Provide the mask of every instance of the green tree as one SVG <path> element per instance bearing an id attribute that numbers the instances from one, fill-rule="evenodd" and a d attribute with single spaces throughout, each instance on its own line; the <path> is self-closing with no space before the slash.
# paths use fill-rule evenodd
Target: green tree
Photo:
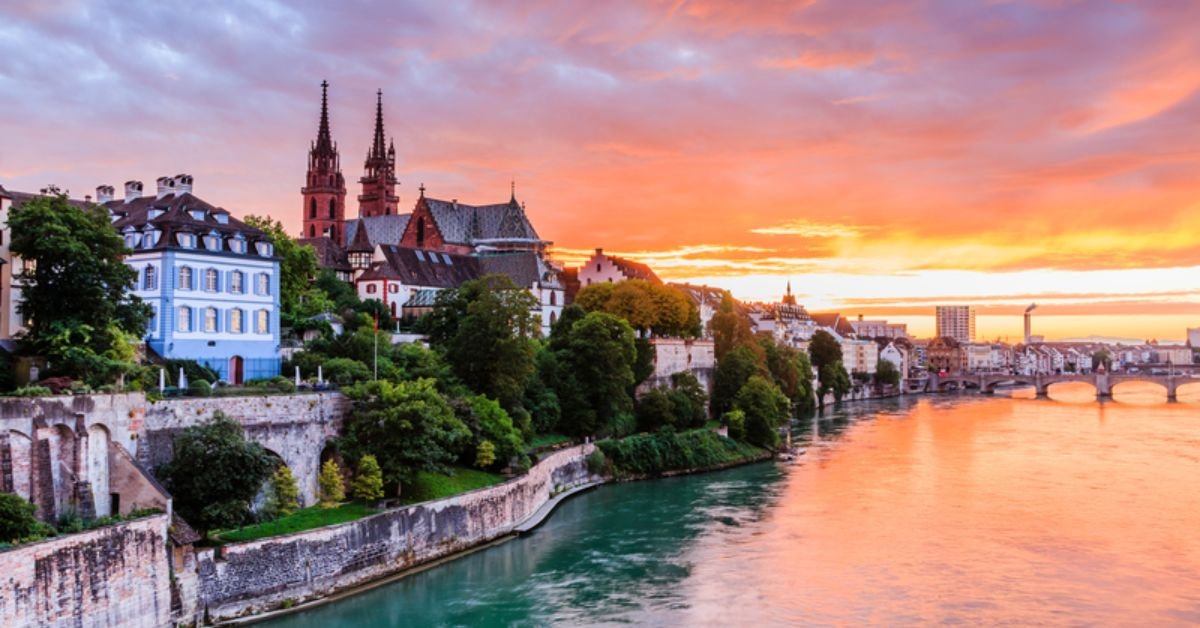
<path id="1" fill-rule="evenodd" d="M 759 375 L 755 375 L 750 377 L 734 399 L 734 409 L 744 414 L 745 442 L 766 448 L 772 448 L 778 445 L 778 428 L 787 421 L 789 414 L 790 402 L 773 382 Z"/>
<path id="2" fill-rule="evenodd" d="M 495 461 L 503 464 L 524 452 L 525 446 L 521 433 L 514 425 L 512 418 L 497 402 L 482 395 L 471 395 L 464 399 L 456 400 L 452 404 L 459 418 L 472 434 L 475 446 L 465 449 L 463 462 L 468 465 L 473 461 L 468 458 L 475 455 L 478 444 L 484 441 L 491 443 Z"/>
<path id="3" fill-rule="evenodd" d="M 475 466 L 482 469 L 490 467 L 496 462 L 496 453 L 494 444 L 488 440 L 484 440 L 478 444 L 475 454 Z"/>
<path id="4" fill-rule="evenodd" d="M 775 383 L 798 408 L 809 409 L 813 406 L 812 368 L 807 354 L 790 347 L 777 344 L 773 338 L 764 335 L 759 337 L 759 344 L 765 357 L 765 365 Z"/>
<path id="5" fill-rule="evenodd" d="M 760 360 L 759 355 L 748 345 L 742 345 L 729 352 L 718 362 L 714 377 L 713 393 L 711 399 L 711 413 L 715 416 L 722 416 L 732 407 L 734 398 L 749 379 L 755 375 L 767 375 L 766 371 Z"/>
<path id="6" fill-rule="evenodd" d="M 442 395 L 438 392 L 432 379 L 420 379 L 395 383 L 384 380 L 356 385 L 345 392 L 354 403 L 338 448 L 354 459 L 373 454 L 381 468 L 385 486 L 397 488 L 415 479 L 420 471 L 445 471 L 447 464 L 454 461 L 462 447 L 470 442 L 471 434 Z"/>
<path id="7" fill-rule="evenodd" d="M 218 411 L 207 421 L 184 429 L 174 437 L 174 456 L 171 462 L 159 467 L 157 474 L 173 497 L 175 510 L 187 521 L 201 530 L 238 526 L 247 520 L 252 501 L 271 474 L 276 462 L 260 445 L 246 440 L 241 425 Z"/>
<path id="8" fill-rule="evenodd" d="M 670 397 L 675 414 L 679 419 L 681 428 L 697 428 L 703 426 L 708 418 L 708 396 L 704 387 L 690 371 L 684 371 L 671 375 L 672 387 Z"/>
<path id="9" fill-rule="evenodd" d="M 558 346 L 554 386 L 562 411 L 561 428 L 570 435 L 579 436 L 613 433 L 622 429 L 621 421 L 631 418 L 633 406 L 629 391 L 634 381 L 633 367 L 636 357 L 633 330 L 625 320 L 605 312 L 590 312 L 567 327 L 561 321 L 555 331 L 562 335 L 552 339 L 552 346 Z"/>
<path id="10" fill-rule="evenodd" d="M 818 405 L 823 408 L 826 395 L 832 393 L 837 403 L 852 389 L 852 382 L 850 376 L 841 362 L 837 361 L 821 368 L 819 372 L 819 386 L 817 392 Z"/>
<path id="11" fill-rule="evenodd" d="M 345 499 L 344 486 L 344 480 L 341 469 L 333 459 L 328 459 L 323 464 L 318 478 L 320 495 L 319 503 L 322 508 L 330 508 L 336 506 Z"/>
<path id="12" fill-rule="evenodd" d="M 811 358 L 811 363 L 821 372 L 825 367 L 834 363 L 839 363 L 843 360 L 841 345 L 833 335 L 822 329 L 818 329 L 813 335 L 810 342 L 809 351 Z"/>
<path id="13" fill-rule="evenodd" d="M 51 186 L 44 194 L 12 208 L 8 222 L 12 235 L 11 252 L 27 262 L 19 277 L 24 283 L 20 313 L 29 322 L 23 338 L 28 350 L 47 359 L 52 373 L 85 379 L 95 385 L 108 383 L 133 369 L 134 345 L 144 335 L 152 310 L 131 292 L 139 272 L 122 261 L 130 251 L 111 224 L 109 213 L 98 205 L 80 207 L 67 201 L 67 196 Z"/>
<path id="14" fill-rule="evenodd" d="M 267 509 L 269 516 L 274 517 L 286 516 L 295 512 L 299 507 L 299 488 L 293 474 L 286 464 L 279 464 L 271 478 L 270 485 L 270 491 Z"/>
<path id="15" fill-rule="evenodd" d="M 679 421 L 670 397 L 670 389 L 660 386 L 646 392 L 637 400 L 636 413 L 638 431 L 651 432 L 664 428 L 675 429 Z"/>
<path id="16" fill-rule="evenodd" d="M 718 363 L 723 359 L 725 355 L 737 347 L 749 345 L 753 343 L 754 334 L 746 317 L 736 310 L 735 301 L 730 293 L 725 292 L 717 311 L 713 316 L 710 322 L 710 327 L 714 342 L 715 357 Z"/>
<path id="17" fill-rule="evenodd" d="M 292 327 L 304 318 L 330 310 L 333 305 L 323 292 L 313 284 L 319 273 L 318 261 L 314 249 L 310 246 L 301 246 L 288 235 L 281 222 L 268 216 L 247 215 L 244 220 L 247 225 L 264 231 L 272 241 L 276 255 L 280 258 L 280 299 L 281 317 L 285 326 Z"/>
<path id="18" fill-rule="evenodd" d="M 535 346 L 531 338 L 541 327 L 531 312 L 538 303 L 528 290 L 518 287 L 506 276 L 490 275 L 479 279 L 466 282 L 456 289 L 444 290 L 438 294 L 433 311 L 422 320 L 423 329 L 428 333 L 431 343 L 443 352 L 454 374 L 471 390 L 498 400 L 505 409 L 511 411 L 519 406 L 524 396 L 524 389 L 534 370 Z"/>
<path id="19" fill-rule="evenodd" d="M 37 528 L 38 522 L 35 516 L 35 505 L 29 501 L 13 493 L 0 493 L 0 543 L 14 543 L 23 538 L 31 535 Z"/>
<path id="20" fill-rule="evenodd" d="M 375 456 L 369 454 L 363 456 L 359 462 L 357 475 L 352 483 L 352 493 L 355 498 L 370 503 L 380 499 L 384 496 L 382 471 Z"/>
<path id="21" fill-rule="evenodd" d="M 746 416 L 743 411 L 734 409 L 724 415 L 724 421 L 728 429 L 728 435 L 731 439 L 744 442 L 746 441 Z"/>
<path id="22" fill-rule="evenodd" d="M 897 386 L 901 380 L 901 374 L 898 368 L 890 360 L 879 360 L 874 378 L 875 383 L 878 385 Z"/>
<path id="23" fill-rule="evenodd" d="M 1111 371 L 1112 363 L 1111 354 L 1105 348 L 1092 353 L 1092 368 L 1093 372 L 1098 371 L 1101 365 L 1103 366 L 1106 372 Z"/>

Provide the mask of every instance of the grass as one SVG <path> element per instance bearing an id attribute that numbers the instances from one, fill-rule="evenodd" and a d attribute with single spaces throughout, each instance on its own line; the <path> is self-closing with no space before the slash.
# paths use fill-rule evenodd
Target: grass
<path id="1" fill-rule="evenodd" d="M 426 472 L 421 472 L 414 483 L 402 488 L 401 502 L 409 504 L 448 497 L 477 489 L 501 483 L 507 478 L 500 475 L 470 468 L 454 467 L 449 475 Z"/>
<path id="2" fill-rule="evenodd" d="M 531 439 L 528 449 L 533 450 L 538 450 L 572 442 L 571 437 L 560 434 L 538 434 Z"/>
<path id="3" fill-rule="evenodd" d="M 262 523 L 234 530 L 224 531 L 213 535 L 216 539 L 226 542 L 241 542 L 297 532 L 335 524 L 353 521 L 378 512 L 375 508 L 359 502 L 349 502 L 333 508 L 325 508 L 314 506 L 302 509 L 288 516 Z"/>

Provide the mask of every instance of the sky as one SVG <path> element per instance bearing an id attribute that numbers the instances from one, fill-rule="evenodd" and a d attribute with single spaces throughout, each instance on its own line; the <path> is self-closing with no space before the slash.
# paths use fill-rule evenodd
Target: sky
<path id="1" fill-rule="evenodd" d="M 330 82 L 331 125 L 350 187 L 350 214 L 372 129 L 376 89 L 382 89 L 387 133 L 395 139 L 401 208 L 410 208 L 422 183 L 430 196 L 478 204 L 507 201 L 511 183 L 541 236 L 555 242 L 555 257 L 574 265 L 596 248 L 650 263 L 664 279 L 727 287 L 744 300 L 777 301 L 788 281 L 808 309 L 906 322 L 917 336 L 932 334 L 935 303 L 971 303 L 978 307 L 980 337 L 1018 339 L 1024 307 L 1036 301 L 1034 331 L 1052 338 L 1102 336 L 1179 339 L 1200 317 L 1200 2 L 893 0 L 586 2 L 502 1 L 480 2 L 76 2 L 4 0 L 0 8 L 0 186 L 29 191 L 54 183 L 78 196 L 127 181 L 190 172 L 198 195 L 237 214 L 270 213 L 298 234 L 307 150 L 316 133 L 322 79 Z"/>

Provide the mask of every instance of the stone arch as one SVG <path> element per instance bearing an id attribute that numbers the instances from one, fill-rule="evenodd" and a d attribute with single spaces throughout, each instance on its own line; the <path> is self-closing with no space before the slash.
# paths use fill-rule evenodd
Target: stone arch
<path id="1" fill-rule="evenodd" d="M 1200 380 L 1196 381 L 1179 383 L 1176 390 L 1177 400 L 1186 403 L 1195 403 L 1200 401 Z"/>
<path id="2" fill-rule="evenodd" d="M 269 476 L 260 487 L 251 504 L 251 510 L 257 513 L 262 513 L 267 505 L 270 493 L 271 478 Z M 265 452 L 276 462 L 272 469 L 272 473 L 281 466 L 286 466 L 290 467 L 279 453 L 271 449 L 264 447 Z"/>
<path id="3" fill-rule="evenodd" d="M 1127 393 L 1131 392 L 1129 389 L 1130 385 L 1139 386 L 1144 386 L 1148 384 L 1161 391 L 1163 397 L 1169 397 L 1170 391 L 1168 387 L 1162 382 L 1156 381 L 1152 379 L 1134 378 L 1129 378 L 1112 382 L 1111 389 L 1111 394 L 1114 399 L 1122 392 Z"/>
<path id="4" fill-rule="evenodd" d="M 17 430 L 9 430 L 8 435 L 8 445 L 10 450 L 12 465 L 12 492 L 28 500 L 32 500 L 32 469 L 33 441 L 29 435 Z"/>
<path id="5" fill-rule="evenodd" d="M 91 484 L 96 517 L 100 517 L 113 514 L 113 498 L 110 490 L 109 451 L 111 440 L 111 433 L 106 425 L 99 423 L 94 423 L 87 428 L 87 436 L 86 459 L 84 463 L 84 475 Z"/>
<path id="6" fill-rule="evenodd" d="M 989 393 L 994 393 L 996 387 L 1001 385 L 1012 384 L 1035 388 L 1039 394 L 1045 392 L 1037 389 L 1037 383 L 1035 379 L 1031 377 L 1021 376 L 1006 376 L 986 381 L 983 386 L 982 391 Z"/>
<path id="7" fill-rule="evenodd" d="M 54 507 L 56 515 L 60 515 L 73 508 L 74 483 L 78 480 L 79 469 L 77 456 L 79 444 L 73 431 L 65 424 L 55 424 L 47 428 L 47 438 L 50 457 L 50 473 Z"/>
<path id="8" fill-rule="evenodd" d="M 1090 399 L 1094 400 L 1098 396 L 1099 392 L 1094 383 L 1080 380 L 1061 380 L 1049 382 L 1045 386 L 1045 394 L 1049 395 L 1051 391 L 1055 390 L 1064 391 L 1073 388 L 1082 390 L 1087 389 L 1091 391 Z"/>

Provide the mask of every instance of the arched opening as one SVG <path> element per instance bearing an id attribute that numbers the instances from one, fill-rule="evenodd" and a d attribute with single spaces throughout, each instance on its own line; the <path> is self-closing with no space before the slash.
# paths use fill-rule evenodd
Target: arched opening
<path id="1" fill-rule="evenodd" d="M 1182 384 L 1177 387 L 1176 396 L 1177 401 L 1183 403 L 1195 403 L 1200 404 L 1200 382 Z"/>
<path id="2" fill-rule="evenodd" d="M 317 218 L 317 207 L 315 197 L 310 200 L 310 218 L 313 219 Z"/>
<path id="3" fill-rule="evenodd" d="M 94 424 L 88 427 L 86 466 L 86 476 L 91 485 L 96 516 L 100 517 L 119 513 L 120 506 L 119 499 L 115 494 L 110 492 L 109 458 L 110 433 L 107 427 L 102 424 Z"/>
<path id="4" fill-rule="evenodd" d="M 268 477 L 264 482 L 255 496 L 251 503 L 251 509 L 256 515 L 261 516 L 265 515 L 270 500 L 271 482 L 271 477 Z M 266 453 L 273 459 L 272 474 L 281 466 L 287 466 L 282 457 L 276 452 L 269 449 L 265 449 Z"/>
<path id="5" fill-rule="evenodd" d="M 27 461 L 31 459 L 32 451 L 32 441 L 30 436 L 16 430 L 8 431 L 8 439 L 12 461 Z M 12 477 L 12 489 L 14 493 L 26 499 L 31 499 L 31 469 L 27 469 L 23 472 L 18 472 L 15 468 Z"/>
<path id="6" fill-rule="evenodd" d="M 417 221 L 416 232 L 417 246 L 422 248 L 423 244 L 425 235 L 425 223 L 423 219 Z"/>
<path id="7" fill-rule="evenodd" d="M 336 203 L 335 199 L 331 198 L 328 205 L 328 215 L 329 219 L 336 219 Z"/>
<path id="8" fill-rule="evenodd" d="M 1118 402 L 1136 405 L 1156 405 L 1167 401 L 1167 391 L 1166 387 L 1155 382 L 1134 380 L 1135 381 L 1125 381 L 1112 385 L 1112 398 Z"/>
<path id="9" fill-rule="evenodd" d="M 74 485 L 78 478 L 77 473 L 76 457 L 77 445 L 75 435 L 66 425 L 56 424 L 50 428 L 48 437 L 51 460 L 51 473 L 56 517 L 73 509 L 72 497 L 74 493 Z"/>
<path id="10" fill-rule="evenodd" d="M 309 230 L 309 237 L 316 237 L 316 232 L 315 225 L 310 225 Z"/>
<path id="11" fill-rule="evenodd" d="M 550 326 L 554 326 L 557 321 L 557 317 L 556 312 L 552 311 L 550 314 L 549 318 L 549 322 Z"/>
<path id="12" fill-rule="evenodd" d="M 1085 382 L 1059 382 L 1048 385 L 1047 390 L 1047 396 L 1056 401 L 1071 403 L 1094 403 L 1097 397 L 1097 392 L 1094 386 Z"/>
<path id="13" fill-rule="evenodd" d="M 244 373 L 244 359 L 240 356 L 236 355 L 231 357 L 229 363 L 228 380 L 231 385 L 238 386 L 243 385 Z"/>

